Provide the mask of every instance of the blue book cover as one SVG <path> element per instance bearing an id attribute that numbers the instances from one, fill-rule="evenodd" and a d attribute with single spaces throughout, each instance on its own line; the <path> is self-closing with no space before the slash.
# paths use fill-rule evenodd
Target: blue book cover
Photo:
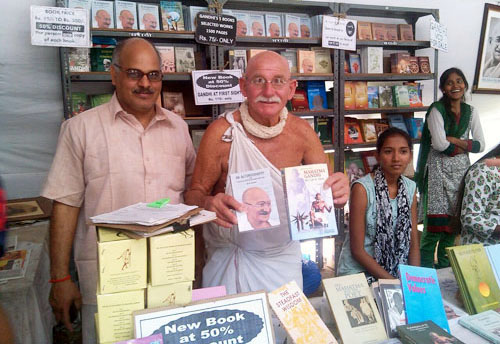
<path id="1" fill-rule="evenodd" d="M 379 108 L 379 101 L 378 86 L 369 86 L 367 87 L 368 93 L 368 107 L 371 108 Z"/>
<path id="2" fill-rule="evenodd" d="M 484 246 L 485 249 L 489 260 L 496 279 L 498 285 L 500 286 L 500 244 L 495 244 L 497 245 Z"/>
<path id="3" fill-rule="evenodd" d="M 387 116 L 389 123 L 390 126 L 392 127 L 396 127 L 408 133 L 408 131 L 404 121 L 403 115 L 399 114 L 393 114 Z"/>
<path id="4" fill-rule="evenodd" d="M 327 103 L 325 83 L 324 81 L 307 81 L 307 93 L 309 105 L 310 110 L 317 111 L 324 110 L 328 108 Z"/>
<path id="5" fill-rule="evenodd" d="M 428 320 L 431 320 L 450 334 L 450 331 L 443 303 L 439 284 L 437 274 L 435 269 L 405 265 L 399 265 L 400 279 L 401 283 L 406 314 L 407 324 L 412 324 Z"/>
<path id="6" fill-rule="evenodd" d="M 406 128 L 407 126 L 408 132 L 409 134 L 412 139 L 420 139 L 422 134 L 423 126 L 423 119 L 421 118 L 405 118 Z"/>

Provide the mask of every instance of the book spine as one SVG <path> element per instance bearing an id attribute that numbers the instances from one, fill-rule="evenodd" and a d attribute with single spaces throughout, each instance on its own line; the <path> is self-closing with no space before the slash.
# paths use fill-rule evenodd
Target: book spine
<path id="1" fill-rule="evenodd" d="M 460 318 L 458 321 L 459 324 L 464 327 L 481 336 L 491 342 L 495 344 L 500 344 L 500 340 L 493 335 L 477 327 L 473 324 L 464 319 Z"/>
<path id="2" fill-rule="evenodd" d="M 296 240 L 298 239 L 294 237 L 293 229 L 292 228 L 292 224 L 290 211 L 288 197 L 286 181 L 285 172 L 284 170 L 281 171 L 282 177 L 282 182 L 284 193 L 285 204 L 287 216 L 287 220 L 289 229 L 290 236 L 292 240 Z"/>

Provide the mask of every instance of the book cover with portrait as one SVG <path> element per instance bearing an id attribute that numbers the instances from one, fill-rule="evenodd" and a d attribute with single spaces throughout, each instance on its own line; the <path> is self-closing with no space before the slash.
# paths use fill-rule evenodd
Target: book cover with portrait
<path id="1" fill-rule="evenodd" d="M 124 1 L 116 0 L 115 3 L 115 16 L 116 28 L 121 29 L 130 30 L 138 28 L 137 21 L 138 23 L 137 16 L 137 7 L 135 2 L 128 1 Z"/>
<path id="2" fill-rule="evenodd" d="M 283 37 L 284 33 L 282 27 L 282 16 L 278 14 L 279 15 L 273 14 L 265 14 L 266 32 L 266 36 L 269 37 Z"/>
<path id="3" fill-rule="evenodd" d="M 244 211 L 240 212 L 236 212 L 238 223 L 239 232 L 268 229 L 279 226 L 280 222 L 277 204 L 272 184 L 272 180 L 268 169 L 260 169 L 251 171 L 230 174 L 231 185 L 234 199 L 243 204 Z"/>
<path id="4" fill-rule="evenodd" d="M 159 10 L 159 6 L 154 4 L 148 4 L 138 3 L 138 12 L 139 28 L 142 30 L 160 30 Z"/>
<path id="5" fill-rule="evenodd" d="M 114 2 L 108 1 L 97 0 L 93 0 L 91 5 L 92 11 L 92 28 L 104 29 L 111 28 L 115 28 L 114 17 Z"/>
<path id="6" fill-rule="evenodd" d="M 324 189 L 323 185 L 329 175 L 328 168 L 326 164 L 316 164 L 291 167 L 282 169 L 283 188 L 284 188 L 288 222 L 292 240 L 301 240 L 317 238 L 328 236 L 337 235 L 338 233 L 333 201 L 332 193 L 330 188 Z"/>

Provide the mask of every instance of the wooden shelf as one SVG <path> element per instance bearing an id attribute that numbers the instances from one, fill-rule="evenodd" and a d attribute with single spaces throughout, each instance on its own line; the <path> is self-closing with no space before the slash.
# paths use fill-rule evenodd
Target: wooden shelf
<path id="1" fill-rule="evenodd" d="M 110 72 L 71 72 L 71 81 L 111 81 L 111 77 Z M 191 73 L 167 73 L 163 75 L 163 80 L 166 81 L 172 80 L 175 81 L 187 81 L 191 80 Z"/>
<path id="2" fill-rule="evenodd" d="M 375 74 L 373 73 L 352 73 L 343 75 L 346 81 L 402 81 L 425 80 L 430 80 L 434 79 L 434 73 L 424 73 L 408 74 L 386 73 Z"/>

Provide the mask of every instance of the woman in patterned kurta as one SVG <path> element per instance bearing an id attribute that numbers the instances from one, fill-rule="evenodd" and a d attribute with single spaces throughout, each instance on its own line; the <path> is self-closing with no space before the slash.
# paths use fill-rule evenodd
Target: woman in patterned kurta
<path id="1" fill-rule="evenodd" d="M 462 71 L 456 68 L 450 68 L 441 75 L 439 87 L 443 94 L 442 98 L 431 105 L 427 113 L 423 131 L 415 180 L 421 195 L 421 200 L 419 206 L 419 219 L 424 221 L 424 230 L 421 240 L 420 249 L 422 266 L 434 267 L 434 252 L 438 244 L 438 261 L 437 268 L 449 266 L 449 261 L 445 252 L 445 248 L 454 244 L 455 234 L 459 232 L 458 218 L 457 199 L 460 184 L 470 164 L 468 152 L 481 152 L 484 148 L 484 139 L 477 111 L 471 106 L 463 102 L 465 92 L 468 88 L 468 83 Z"/>
<path id="2" fill-rule="evenodd" d="M 483 243 L 485 246 L 497 244 L 500 244 L 500 144 L 469 168 L 465 180 L 461 213 L 462 233 L 461 244 Z"/>

